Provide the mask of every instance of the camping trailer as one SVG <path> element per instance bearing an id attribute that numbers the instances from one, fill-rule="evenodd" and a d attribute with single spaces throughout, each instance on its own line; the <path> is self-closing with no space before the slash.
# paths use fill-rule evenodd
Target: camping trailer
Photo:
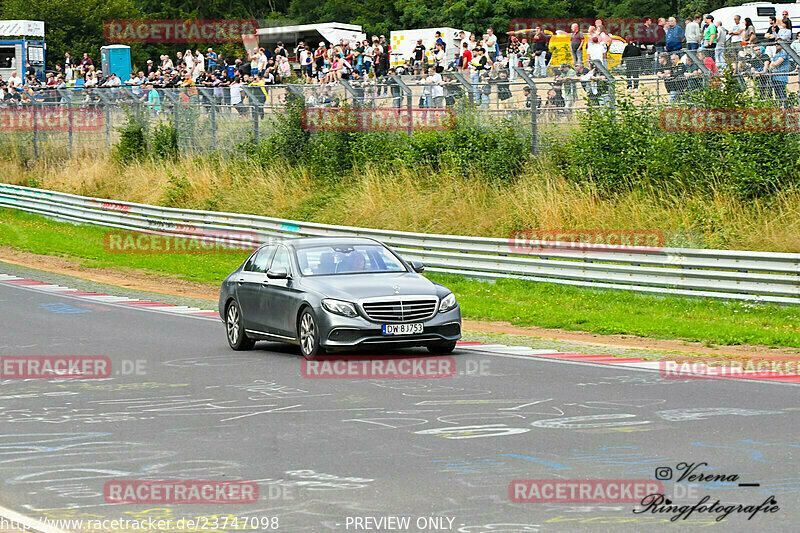
<path id="1" fill-rule="evenodd" d="M 800 3 L 788 4 L 775 4 L 767 2 L 751 2 L 737 6 L 720 8 L 710 13 L 714 18 L 714 20 L 722 20 L 723 27 L 729 30 L 734 26 L 734 15 L 740 15 L 743 24 L 745 18 L 749 17 L 752 21 L 756 31 L 756 34 L 760 37 L 766 33 L 769 26 L 769 17 L 774 16 L 779 19 L 782 18 L 783 11 L 787 11 L 793 26 L 792 31 L 794 36 L 800 29 Z"/>
<path id="2" fill-rule="evenodd" d="M 340 40 L 346 40 L 351 42 L 362 41 L 367 38 L 360 25 L 347 24 L 335 22 L 325 23 L 288 26 L 280 26 L 259 28 L 254 36 L 242 35 L 245 49 L 249 51 L 255 46 L 262 47 L 272 52 L 276 47 L 278 42 L 282 42 L 290 55 L 299 43 L 303 41 L 313 50 L 317 47 L 319 42 L 325 41 L 334 45 L 338 44 Z M 291 61 L 296 61 L 295 57 L 290 57 Z"/>

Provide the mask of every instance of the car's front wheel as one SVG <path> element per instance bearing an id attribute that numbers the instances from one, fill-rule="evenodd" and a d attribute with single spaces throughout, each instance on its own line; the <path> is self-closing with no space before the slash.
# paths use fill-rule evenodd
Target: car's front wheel
<path id="1" fill-rule="evenodd" d="M 236 301 L 232 301 L 228 306 L 226 313 L 226 331 L 228 343 L 233 350 L 240 351 L 253 349 L 255 341 L 247 336 L 244 330 L 241 311 Z"/>
<path id="2" fill-rule="evenodd" d="M 454 351 L 457 341 L 444 341 L 427 345 L 427 350 L 433 354 L 448 354 Z"/>
<path id="3" fill-rule="evenodd" d="M 304 358 L 309 359 L 313 359 L 324 352 L 320 345 L 319 330 L 317 326 L 315 317 L 310 309 L 305 309 L 302 313 L 298 323 L 298 336 L 300 343 L 301 352 Z"/>

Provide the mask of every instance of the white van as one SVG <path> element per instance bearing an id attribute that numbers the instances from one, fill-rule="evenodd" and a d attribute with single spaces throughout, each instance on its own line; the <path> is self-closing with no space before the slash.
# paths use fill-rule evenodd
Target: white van
<path id="1" fill-rule="evenodd" d="M 775 4 L 767 2 L 751 2 L 737 6 L 720 8 L 710 13 L 713 16 L 715 21 L 721 20 L 724 28 L 729 30 L 734 24 L 734 15 L 740 15 L 743 24 L 746 17 L 752 20 L 757 36 L 762 37 L 767 32 L 769 25 L 769 17 L 774 16 L 778 19 L 783 18 L 782 13 L 786 10 L 793 26 L 792 31 L 794 36 L 800 29 L 800 3 L 788 4 Z"/>

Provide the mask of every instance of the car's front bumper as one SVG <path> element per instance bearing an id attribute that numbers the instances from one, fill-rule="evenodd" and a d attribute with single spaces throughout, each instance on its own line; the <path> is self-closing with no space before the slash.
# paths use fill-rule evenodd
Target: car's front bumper
<path id="1" fill-rule="evenodd" d="M 382 324 L 368 320 L 360 316 L 351 318 L 331 313 L 323 309 L 317 309 L 321 346 L 328 348 L 342 348 L 363 347 L 373 345 L 380 345 L 401 347 L 426 345 L 438 342 L 455 341 L 461 339 L 461 320 L 460 307 L 456 306 L 453 310 L 442 313 L 438 313 L 426 321 L 422 321 L 424 331 L 420 334 L 408 335 L 382 335 Z"/>

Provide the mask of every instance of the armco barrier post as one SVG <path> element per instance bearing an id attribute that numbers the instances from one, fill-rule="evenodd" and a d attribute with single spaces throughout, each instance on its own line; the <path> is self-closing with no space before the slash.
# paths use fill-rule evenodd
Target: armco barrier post
<path id="1" fill-rule="evenodd" d="M 711 78 L 712 74 L 711 71 L 698 56 L 696 51 L 692 50 L 685 50 L 686 55 L 692 62 L 700 71 L 706 83 L 703 85 L 708 86 L 710 83 Z"/>
<path id="2" fill-rule="evenodd" d="M 460 73 L 454 73 L 454 78 L 466 88 L 469 102 L 470 109 L 474 109 L 475 102 L 474 101 L 474 88 L 469 80 L 468 80 Z"/>
<path id="3" fill-rule="evenodd" d="M 531 153 L 535 156 L 538 152 L 538 119 L 539 98 L 535 82 L 522 67 L 517 66 L 513 67 L 517 74 L 527 85 L 531 91 L 531 107 L 530 111 L 531 115 Z"/>
<path id="4" fill-rule="evenodd" d="M 613 114 L 616 109 L 615 92 L 615 83 L 616 81 L 614 77 L 601 61 L 597 60 L 592 60 L 591 63 L 605 78 L 608 86 L 609 96 L 608 106 L 611 108 Z"/>
<path id="5" fill-rule="evenodd" d="M 401 87 L 401 89 L 407 97 L 407 106 L 409 115 L 408 130 L 408 135 L 411 136 L 413 135 L 413 125 L 412 121 L 413 105 L 413 92 L 409 86 L 402 80 L 401 76 L 397 75 L 393 75 L 392 78 L 397 85 Z"/>
<path id="6" fill-rule="evenodd" d="M 103 104 L 103 109 L 105 125 L 105 139 L 106 147 L 110 148 L 111 144 L 110 140 L 111 130 L 111 125 L 109 105 Z"/>
<path id="7" fill-rule="evenodd" d="M 69 156 L 72 157 L 73 153 L 73 111 L 72 98 L 68 89 L 56 89 L 56 93 L 60 96 L 64 103 L 62 105 L 67 105 L 68 125 L 68 148 Z"/>
<path id="8" fill-rule="evenodd" d="M 259 139 L 259 114 L 257 110 L 255 104 L 252 108 L 253 124 L 253 135 L 254 143 L 258 143 Z"/>
<path id="9" fill-rule="evenodd" d="M 172 105 L 173 113 L 173 125 L 176 133 L 176 137 L 178 141 L 178 145 L 181 146 L 180 120 L 179 109 L 179 99 L 178 95 L 172 92 L 168 91 L 164 91 L 163 94 L 168 98 Z M 162 97 L 162 104 L 164 101 Z"/>
<path id="10" fill-rule="evenodd" d="M 68 103 L 68 149 L 69 157 L 72 158 L 73 152 L 73 111 L 71 103 Z"/>
<path id="11" fill-rule="evenodd" d="M 799 96 L 800 94 L 800 69 L 796 68 L 800 65 L 800 54 L 791 47 L 791 43 L 787 41 L 778 41 L 778 42 L 786 52 L 795 65 L 795 70 L 793 71 L 797 73 L 798 91 Z M 789 106 L 785 102 L 784 106 Z M 800 132 L 798 136 L 800 139 Z M 788 72 L 787 74 L 787 80 L 788 78 Z M 787 97 L 788 95 L 788 89 L 787 91 Z M 787 85 L 788 88 L 788 82 Z"/>
<path id="12" fill-rule="evenodd" d="M 34 102 L 32 106 L 33 116 L 33 141 L 34 159 L 38 159 L 38 127 L 37 112 L 38 108 L 36 103 Z"/>

